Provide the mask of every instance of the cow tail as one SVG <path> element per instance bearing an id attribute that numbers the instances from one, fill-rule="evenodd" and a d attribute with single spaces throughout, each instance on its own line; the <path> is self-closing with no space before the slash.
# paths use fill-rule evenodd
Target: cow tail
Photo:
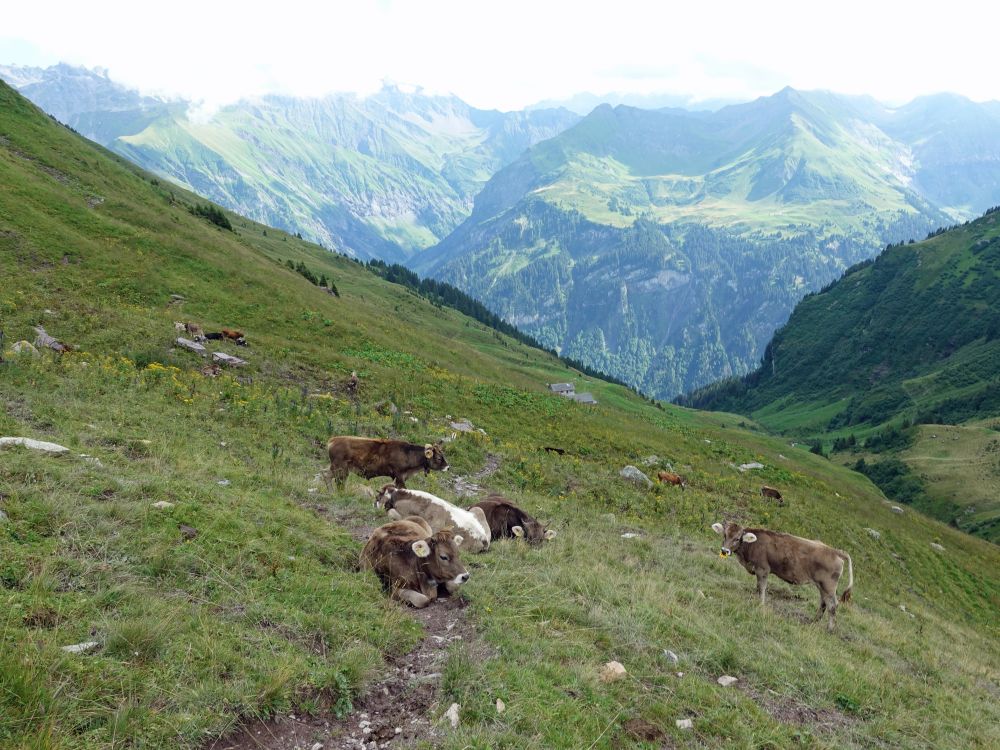
<path id="1" fill-rule="evenodd" d="M 848 564 L 848 573 L 849 571 L 848 585 L 840 597 L 840 602 L 845 603 L 850 601 L 853 587 L 853 567 L 852 560 L 850 555 L 842 552 L 841 554 L 842 558 L 845 558 Z"/>

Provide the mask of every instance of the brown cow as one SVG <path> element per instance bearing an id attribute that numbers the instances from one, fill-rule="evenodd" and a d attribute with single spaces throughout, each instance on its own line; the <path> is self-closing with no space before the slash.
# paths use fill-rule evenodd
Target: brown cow
<path id="1" fill-rule="evenodd" d="M 185 331 L 190 335 L 193 340 L 197 342 L 205 340 L 205 334 L 202 326 L 196 323 L 188 322 L 184 323 Z"/>
<path id="2" fill-rule="evenodd" d="M 447 471 L 448 465 L 443 453 L 440 439 L 437 443 L 421 445 L 398 440 L 378 439 L 348 436 L 336 436 L 328 440 L 327 449 L 331 467 L 322 473 L 329 489 L 332 481 L 337 481 L 338 489 L 342 491 L 349 472 L 353 471 L 367 479 L 383 476 L 392 477 L 397 487 L 405 487 L 405 479 L 423 470 L 426 475 L 433 469 Z"/>
<path id="3" fill-rule="evenodd" d="M 761 487 L 760 493 L 762 497 L 772 498 L 783 504 L 783 497 L 779 490 L 775 488 L 766 485 Z"/>
<path id="4" fill-rule="evenodd" d="M 469 510 L 480 509 L 485 515 L 493 538 L 515 537 L 524 539 L 531 544 L 539 544 L 545 540 L 551 540 L 557 536 L 556 530 L 548 529 L 542 524 L 505 497 L 496 494 L 492 494 L 484 500 L 470 506 Z"/>
<path id="5" fill-rule="evenodd" d="M 376 529 L 366 543 L 361 554 L 361 570 L 374 570 L 393 598 L 419 608 L 425 607 L 439 596 L 439 587 L 444 586 L 448 593 L 453 593 L 471 577 L 460 560 L 458 548 L 462 541 L 461 535 L 454 535 L 449 529 L 434 533 L 426 521 L 416 516 L 388 523 Z"/>
<path id="6" fill-rule="evenodd" d="M 686 487 L 686 481 L 678 474 L 666 471 L 660 471 L 657 475 L 658 480 L 663 483 L 667 483 L 672 485 L 679 486 L 683 489 Z"/>
<path id="7" fill-rule="evenodd" d="M 765 604 L 768 574 L 772 574 L 793 585 L 809 583 L 816 585 L 820 593 L 820 604 L 816 619 L 820 619 L 825 611 L 828 615 L 828 630 L 833 630 L 837 602 L 836 591 L 846 560 L 849 574 L 848 585 L 840 597 L 841 602 L 850 601 L 853 585 L 853 565 L 850 555 L 820 542 L 764 529 L 748 529 L 730 521 L 723 526 L 720 522 L 713 524 L 712 529 L 723 536 L 721 556 L 735 555 L 747 571 L 756 576 L 761 605 Z"/>

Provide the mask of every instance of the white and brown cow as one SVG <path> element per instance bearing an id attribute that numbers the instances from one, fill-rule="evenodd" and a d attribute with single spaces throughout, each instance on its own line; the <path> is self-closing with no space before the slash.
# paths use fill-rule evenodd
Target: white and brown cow
<path id="1" fill-rule="evenodd" d="M 374 531 L 361 552 L 361 570 L 373 570 L 394 599 L 408 603 L 417 608 L 425 607 L 439 596 L 439 588 L 443 586 L 451 594 L 471 577 L 459 558 L 459 548 L 463 541 L 462 536 L 449 530 L 434 532 L 426 521 L 417 516 L 386 523 Z"/>
<path id="2" fill-rule="evenodd" d="M 761 605 L 765 603 L 768 576 L 772 574 L 793 585 L 813 583 L 820 591 L 820 604 L 816 619 L 820 619 L 825 611 L 828 615 L 828 629 L 832 631 L 838 601 L 836 593 L 846 560 L 849 575 L 847 587 L 839 598 L 841 602 L 849 601 L 853 586 L 853 565 L 850 555 L 818 541 L 760 528 L 748 529 L 730 521 L 724 525 L 714 522 L 712 529 L 723 536 L 721 551 L 722 556 L 735 555 L 746 570 L 756 576 Z"/>
<path id="3" fill-rule="evenodd" d="M 468 511 L 458 507 L 441 498 L 426 492 L 397 487 L 387 483 L 376 496 L 375 506 L 384 508 L 391 518 L 399 518 L 410 516 L 418 516 L 424 519 L 435 532 L 451 527 L 462 536 L 461 550 L 469 552 L 481 552 L 488 549 L 491 541 L 490 527 L 482 508 L 474 508 Z"/>

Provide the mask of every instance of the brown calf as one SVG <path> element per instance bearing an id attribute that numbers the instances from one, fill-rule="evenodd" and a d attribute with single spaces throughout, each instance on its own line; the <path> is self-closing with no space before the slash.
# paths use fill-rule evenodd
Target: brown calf
<path id="1" fill-rule="evenodd" d="M 463 538 L 447 529 L 434 533 L 426 522 L 417 516 L 384 524 L 374 531 L 361 552 L 361 569 L 374 571 L 393 598 L 410 604 L 416 608 L 422 608 L 438 597 L 441 585 L 451 594 L 471 576 L 460 561 L 458 548 Z"/>
<path id="2" fill-rule="evenodd" d="M 484 500 L 470 506 L 469 510 L 478 509 L 484 513 L 493 538 L 515 537 L 524 538 L 529 544 L 539 544 L 545 540 L 556 538 L 557 531 L 548 529 L 508 499 L 500 495 L 492 494 Z"/>
<path id="3" fill-rule="evenodd" d="M 766 485 L 761 487 L 760 493 L 762 497 L 772 498 L 780 502 L 783 502 L 782 494 L 775 488 Z"/>
<path id="4" fill-rule="evenodd" d="M 398 440 L 377 439 L 348 436 L 339 436 L 329 439 L 327 446 L 331 467 L 323 473 L 328 489 L 333 481 L 337 481 L 338 489 L 342 490 L 349 472 L 353 472 L 367 479 L 383 476 L 392 477 L 397 487 L 405 487 L 405 479 L 421 471 L 427 474 L 432 470 L 448 470 L 448 465 L 441 447 L 441 442 L 421 445 Z"/>
<path id="5" fill-rule="evenodd" d="M 686 481 L 678 474 L 666 471 L 660 471 L 657 475 L 658 480 L 663 483 L 667 483 L 672 485 L 679 486 L 683 489 L 686 487 Z"/>
<path id="6" fill-rule="evenodd" d="M 723 526 L 720 522 L 713 524 L 712 529 L 723 536 L 721 555 L 726 556 L 734 554 L 747 571 L 756 576 L 761 605 L 765 604 L 768 575 L 772 573 L 784 581 L 794 585 L 813 583 L 820 591 L 820 604 L 816 619 L 820 619 L 825 611 L 828 615 L 828 629 L 832 631 L 837 604 L 836 592 L 846 560 L 849 574 L 848 585 L 839 599 L 842 603 L 849 601 L 853 586 L 853 566 L 850 555 L 819 542 L 765 529 L 747 529 L 730 521 Z"/>

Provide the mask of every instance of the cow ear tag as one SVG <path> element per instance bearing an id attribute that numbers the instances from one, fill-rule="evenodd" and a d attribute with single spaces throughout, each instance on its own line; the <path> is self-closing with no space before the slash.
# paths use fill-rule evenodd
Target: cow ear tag
<path id="1" fill-rule="evenodd" d="M 511 530 L 514 536 L 520 538 L 524 536 L 523 528 L 519 525 L 516 525 L 511 528 Z"/>
<path id="2" fill-rule="evenodd" d="M 545 531 L 544 538 L 548 540 L 554 539 L 557 535 L 557 531 L 550 529 Z"/>
<path id="3" fill-rule="evenodd" d="M 424 540 L 417 540 L 410 546 L 417 557 L 424 558 L 428 557 L 431 551 L 428 543 Z"/>
<path id="4" fill-rule="evenodd" d="M 746 532 L 742 537 L 742 541 L 746 543 L 751 543 L 756 541 L 757 537 L 754 533 L 750 532 Z"/>
<path id="5" fill-rule="evenodd" d="M 711 528 L 717 533 L 723 533 L 723 527 L 721 523 L 717 522 L 712 524 Z"/>
<path id="6" fill-rule="evenodd" d="M 433 457 L 433 449 L 430 444 L 426 444 L 424 452 L 425 457 L 429 459 Z"/>
<path id="7" fill-rule="evenodd" d="M 453 539 L 455 546 L 459 546 L 463 543 L 464 539 L 465 538 L 461 535 L 455 535 Z"/>

